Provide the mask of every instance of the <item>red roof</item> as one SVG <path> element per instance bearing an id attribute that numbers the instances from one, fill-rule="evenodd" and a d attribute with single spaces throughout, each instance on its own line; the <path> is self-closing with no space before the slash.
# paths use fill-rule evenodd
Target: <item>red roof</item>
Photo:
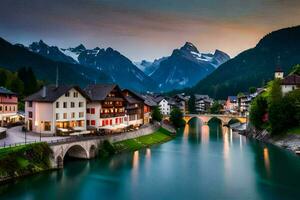
<path id="1" fill-rule="evenodd" d="M 282 82 L 282 85 L 300 85 L 300 76 L 298 75 L 293 74 L 295 75 L 290 75 L 284 78 Z"/>

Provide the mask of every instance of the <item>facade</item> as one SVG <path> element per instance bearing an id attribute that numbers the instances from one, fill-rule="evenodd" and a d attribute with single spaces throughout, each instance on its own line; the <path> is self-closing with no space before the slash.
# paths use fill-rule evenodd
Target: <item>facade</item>
<path id="1" fill-rule="evenodd" d="M 12 123 L 19 121 L 19 118 L 17 114 L 18 110 L 18 98 L 16 94 L 7 89 L 3 87 L 0 87 L 0 127 L 2 126 L 6 126 Z"/>
<path id="2" fill-rule="evenodd" d="M 128 126 L 127 121 L 126 113 L 125 112 L 126 100 L 121 90 L 117 85 L 113 84 L 99 84 L 97 85 L 92 85 L 88 86 L 85 90 L 86 93 L 89 97 L 91 101 L 87 104 L 87 124 L 88 128 L 99 130 L 108 130 L 112 131 L 115 130 L 122 129 Z"/>
<path id="3" fill-rule="evenodd" d="M 127 125 L 129 125 L 135 127 L 143 125 L 144 121 L 144 99 L 135 93 L 130 90 L 126 89 L 122 91 L 122 92 L 126 101 L 126 109 L 125 107 L 126 113 L 126 121 Z"/>
<path id="4" fill-rule="evenodd" d="M 238 105 L 239 111 L 241 115 L 248 115 L 251 102 L 253 98 L 252 96 L 248 94 L 243 94 L 245 95 L 238 96 Z"/>
<path id="5" fill-rule="evenodd" d="M 238 101 L 237 96 L 228 96 L 227 100 L 226 100 L 224 108 L 226 112 L 229 112 L 234 113 L 238 111 Z"/>
<path id="6" fill-rule="evenodd" d="M 26 126 L 29 131 L 37 132 L 47 134 L 69 134 L 77 132 L 81 132 L 86 131 L 86 107 L 88 99 L 84 92 L 80 88 L 76 86 L 44 86 L 41 90 L 33 94 L 25 99 L 25 120 Z"/>
<path id="7" fill-rule="evenodd" d="M 162 114 L 166 116 L 166 115 L 170 115 L 171 110 L 171 106 L 168 101 L 167 98 L 166 98 L 162 96 L 159 96 L 155 98 L 154 101 L 156 102 L 160 109 Z"/>
<path id="8" fill-rule="evenodd" d="M 184 94 L 178 94 L 173 97 L 173 101 L 175 102 L 177 108 L 178 107 L 182 112 L 183 113 L 187 113 L 188 111 L 188 102 L 189 98 L 188 96 L 184 96 Z"/>
<path id="9" fill-rule="evenodd" d="M 284 75 L 284 74 L 283 70 L 279 67 L 277 67 L 275 71 L 274 78 L 277 79 L 283 79 Z"/>
<path id="10" fill-rule="evenodd" d="M 148 124 L 151 122 L 152 116 L 151 118 L 151 113 L 155 106 L 156 108 L 157 104 L 153 99 L 151 96 L 147 95 L 144 95 L 142 96 L 144 100 L 144 124 Z"/>
<path id="11" fill-rule="evenodd" d="M 212 105 L 213 103 L 213 99 L 212 99 L 207 95 L 203 95 L 195 94 L 195 104 L 196 112 L 199 113 L 207 113 Z"/>
<path id="12" fill-rule="evenodd" d="M 295 74 L 291 75 L 289 75 L 285 77 L 282 81 L 281 86 L 282 94 L 284 95 L 289 92 L 297 89 L 300 89 L 300 76 Z"/>

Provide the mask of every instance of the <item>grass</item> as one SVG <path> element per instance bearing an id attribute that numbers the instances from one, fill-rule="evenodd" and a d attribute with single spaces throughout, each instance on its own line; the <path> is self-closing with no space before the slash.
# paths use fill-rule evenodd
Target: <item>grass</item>
<path id="1" fill-rule="evenodd" d="M 300 135 L 300 126 L 296 127 L 295 127 L 291 129 L 289 129 L 287 133 L 290 134 L 295 134 Z"/>
<path id="2" fill-rule="evenodd" d="M 36 143 L 34 144 L 23 145 L 19 146 L 6 148 L 0 148 L 0 178 L 11 177 L 16 177 L 33 173 L 40 171 L 47 170 L 50 168 L 50 162 L 49 158 L 51 153 L 51 149 L 49 148 L 48 144 L 44 143 Z"/>
<path id="3" fill-rule="evenodd" d="M 170 132 L 165 129 L 161 128 L 155 132 L 149 135 L 143 136 L 133 139 L 126 140 L 114 143 L 113 145 L 116 150 L 116 152 L 127 151 L 132 151 L 151 146 L 151 145 L 163 143 L 173 139 L 173 137 Z"/>

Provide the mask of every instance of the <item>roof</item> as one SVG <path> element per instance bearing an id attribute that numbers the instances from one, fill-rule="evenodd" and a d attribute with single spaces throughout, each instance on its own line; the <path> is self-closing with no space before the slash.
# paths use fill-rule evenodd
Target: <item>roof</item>
<path id="1" fill-rule="evenodd" d="M 231 101 L 237 101 L 237 96 L 228 96 L 228 99 Z"/>
<path id="2" fill-rule="evenodd" d="M 275 72 L 283 72 L 283 71 L 280 66 L 277 66 L 275 70 Z"/>
<path id="3" fill-rule="evenodd" d="M 194 97 L 195 95 L 195 99 L 209 99 L 209 97 L 210 96 L 206 95 L 195 94 Z"/>
<path id="4" fill-rule="evenodd" d="M 53 102 L 70 90 L 74 88 L 75 89 L 79 92 L 86 98 L 88 99 L 88 97 L 84 91 L 79 87 L 78 86 L 66 85 L 57 86 L 53 85 L 47 85 L 49 86 L 45 86 L 37 92 L 25 98 L 25 101 L 29 101 L 46 102 Z M 43 98 L 43 94 L 44 88 L 46 92 L 46 96 L 44 97 Z"/>
<path id="5" fill-rule="evenodd" d="M 143 95 L 144 101 L 145 104 L 151 107 L 157 106 L 157 104 L 153 99 L 151 96 L 147 95 Z"/>
<path id="6" fill-rule="evenodd" d="M 97 84 L 95 85 L 91 85 L 87 86 L 84 90 L 85 92 L 89 97 L 92 101 L 100 101 L 104 100 L 107 96 L 114 88 L 118 88 L 120 90 L 118 86 L 115 84 Z"/>
<path id="7" fill-rule="evenodd" d="M 144 101 L 144 99 L 142 95 L 133 91 L 128 89 L 124 89 L 123 92 L 127 92 L 131 94 L 132 95 L 128 96 L 124 95 L 124 97 L 130 97 L 131 100 L 136 99 L 134 100 L 138 103 L 142 101 L 143 103 Z"/>
<path id="8" fill-rule="evenodd" d="M 12 95 L 16 95 L 17 94 L 11 91 L 6 88 L 2 87 L 0 87 L 0 94 Z"/>
<path id="9" fill-rule="evenodd" d="M 291 75 L 289 75 L 285 77 L 282 81 L 282 85 L 300 85 L 300 76 L 295 74 Z"/>

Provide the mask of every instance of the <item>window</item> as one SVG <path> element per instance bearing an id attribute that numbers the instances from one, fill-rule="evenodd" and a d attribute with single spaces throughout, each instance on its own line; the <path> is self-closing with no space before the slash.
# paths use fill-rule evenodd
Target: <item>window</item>
<path id="1" fill-rule="evenodd" d="M 63 108 L 67 108 L 67 102 L 63 102 Z"/>
<path id="2" fill-rule="evenodd" d="M 71 117 L 74 118 L 75 118 L 75 112 L 72 112 Z"/>
<path id="3" fill-rule="evenodd" d="M 90 124 L 90 120 L 85 121 L 87 122 L 87 126 L 91 125 Z"/>
<path id="4" fill-rule="evenodd" d="M 31 111 L 29 112 L 28 113 L 28 117 L 31 118 L 33 117 L 33 115 Z"/>
<path id="5" fill-rule="evenodd" d="M 67 119 L 67 113 L 63 113 L 63 119 Z"/>
<path id="6" fill-rule="evenodd" d="M 76 98 L 78 97 L 78 92 L 74 92 L 73 96 Z"/>
<path id="7" fill-rule="evenodd" d="M 91 114 L 95 114 L 95 108 L 91 108 L 90 110 Z"/>
<path id="8" fill-rule="evenodd" d="M 2 106 L 0 106 L 0 111 L 2 111 Z"/>
<path id="9" fill-rule="evenodd" d="M 90 113 L 90 108 L 87 108 L 86 111 L 88 113 Z"/>
<path id="10" fill-rule="evenodd" d="M 79 112 L 79 116 L 80 118 L 84 117 L 84 112 Z"/>
<path id="11" fill-rule="evenodd" d="M 32 101 L 29 101 L 28 103 L 28 107 L 32 107 Z"/>
<path id="12" fill-rule="evenodd" d="M 67 91 L 65 94 L 65 97 L 69 97 L 70 95 L 69 91 L 68 93 Z"/>
<path id="13" fill-rule="evenodd" d="M 75 103 L 73 102 L 71 102 L 71 108 L 74 108 L 75 107 Z"/>
<path id="14" fill-rule="evenodd" d="M 59 120 L 59 113 L 56 113 L 56 120 Z"/>
<path id="15" fill-rule="evenodd" d="M 79 102 L 79 107 L 83 107 L 84 106 L 84 102 Z"/>
<path id="16" fill-rule="evenodd" d="M 91 120 L 91 125 L 94 126 L 95 126 L 95 120 Z"/>
<path id="17" fill-rule="evenodd" d="M 8 109 L 6 105 L 5 107 L 5 111 L 8 111 Z"/>
<path id="18" fill-rule="evenodd" d="M 59 108 L 59 102 L 56 102 L 56 108 Z"/>

